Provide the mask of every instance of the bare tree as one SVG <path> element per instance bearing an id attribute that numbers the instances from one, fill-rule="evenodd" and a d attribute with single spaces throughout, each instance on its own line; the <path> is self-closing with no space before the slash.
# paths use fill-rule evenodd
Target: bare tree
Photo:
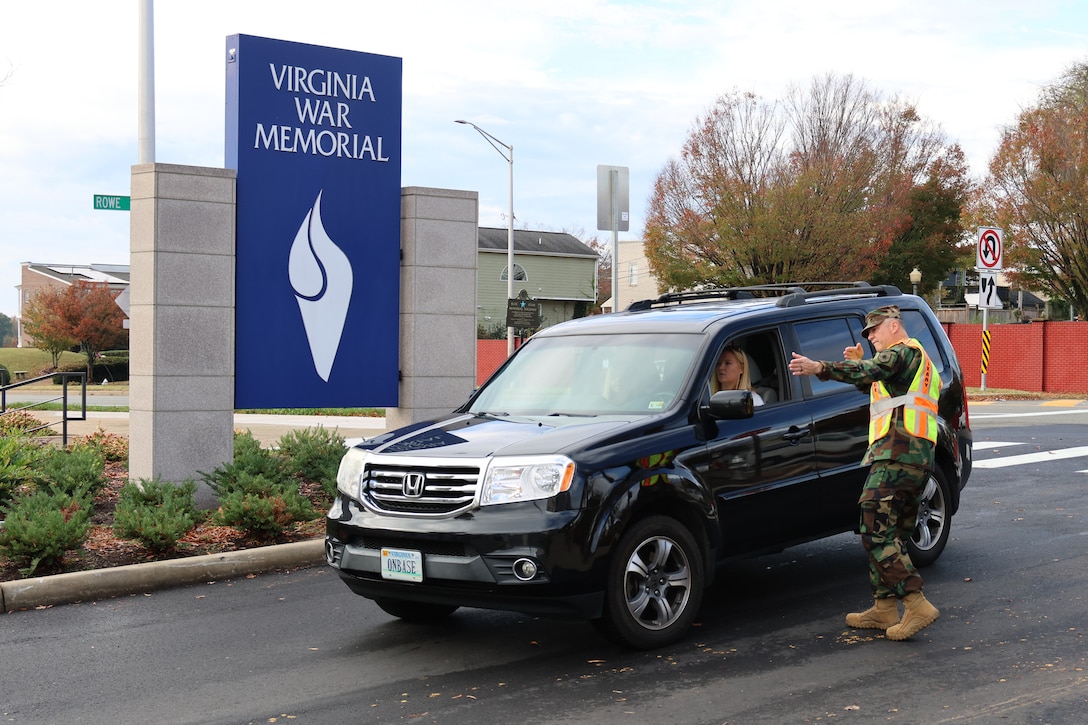
<path id="1" fill-rule="evenodd" d="M 734 93 L 723 96 L 693 127 L 679 160 L 670 160 L 656 179 L 646 226 L 647 254 L 656 275 L 667 285 L 685 288 L 701 284 L 721 285 L 825 279 L 862 278 L 873 273 L 895 236 L 909 221 L 910 190 L 925 179 L 928 167 L 945 151 L 943 135 L 935 126 L 921 119 L 912 105 L 895 99 L 886 101 L 851 75 L 816 77 L 806 89 L 793 88 L 782 103 L 765 102 L 753 94 Z"/>

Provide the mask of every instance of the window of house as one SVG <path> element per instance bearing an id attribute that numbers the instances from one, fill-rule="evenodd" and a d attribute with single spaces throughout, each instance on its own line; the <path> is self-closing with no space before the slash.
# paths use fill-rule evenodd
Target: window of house
<path id="1" fill-rule="evenodd" d="M 514 281 L 527 281 L 527 275 L 525 270 L 520 264 L 514 263 Z M 500 281 L 508 281 L 509 266 L 505 266 L 500 275 Z"/>
<path id="2" fill-rule="evenodd" d="M 629 265 L 629 286 L 637 286 L 638 282 L 638 274 L 639 274 L 637 262 L 631 262 Z"/>

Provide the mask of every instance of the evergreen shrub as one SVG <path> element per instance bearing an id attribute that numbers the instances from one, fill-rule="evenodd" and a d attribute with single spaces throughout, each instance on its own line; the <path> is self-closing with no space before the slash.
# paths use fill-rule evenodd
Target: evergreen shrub
<path id="1" fill-rule="evenodd" d="M 284 458 L 283 466 L 287 474 L 302 480 L 320 483 L 326 494 L 331 497 L 336 493 L 336 477 L 340 462 L 345 453 L 345 438 L 334 431 L 321 427 L 313 427 L 308 429 L 293 430 L 281 437 L 278 442 L 279 451 Z"/>
<path id="2" fill-rule="evenodd" d="M 194 498 L 197 485 L 191 480 L 179 484 L 165 483 L 155 480 L 140 479 L 139 483 L 133 482 L 126 483 L 120 490 L 118 503 L 114 513 L 114 532 L 118 537 L 136 540 L 156 553 L 165 553 L 175 550 L 180 539 L 194 527 L 198 519 Z"/>
<path id="3" fill-rule="evenodd" d="M 37 463 L 43 455 L 43 449 L 34 442 L 30 436 L 15 430 L 4 433 L 0 438 L 0 505 L 11 500 L 16 490 L 22 485 L 32 482 Z"/>
<path id="4" fill-rule="evenodd" d="M 72 496 L 83 490 L 92 497 L 102 490 L 107 482 L 104 473 L 104 461 L 96 448 L 74 446 L 68 450 L 52 447 L 44 448 L 41 456 L 36 465 L 35 477 L 41 488 L 63 493 Z"/>
<path id="5" fill-rule="evenodd" d="M 112 433 L 108 433 L 100 428 L 94 432 L 82 437 L 69 447 L 84 446 L 96 449 L 103 459 L 108 462 L 119 462 L 124 463 L 128 461 L 129 446 L 127 437 Z"/>
<path id="6" fill-rule="evenodd" d="M 36 490 L 15 497 L 12 503 L 0 508 L 5 513 L 6 519 L 0 533 L 0 551 L 14 561 L 28 563 L 19 571 L 25 576 L 31 576 L 39 567 L 56 568 L 61 562 L 66 552 L 80 547 L 86 539 L 92 508 L 91 500 L 84 491 L 75 496 L 61 492 L 45 490 Z"/>

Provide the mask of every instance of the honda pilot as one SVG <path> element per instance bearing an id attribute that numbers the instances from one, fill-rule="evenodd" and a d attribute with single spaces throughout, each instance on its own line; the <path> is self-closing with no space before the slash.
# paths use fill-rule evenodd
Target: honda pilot
<path id="1" fill-rule="evenodd" d="M 941 376 L 936 463 L 925 490 L 909 551 L 917 566 L 932 564 L 942 554 L 971 469 L 971 434 L 962 372 L 945 332 L 924 300 L 887 285 L 798 283 L 672 293 L 635 304 L 620 313 L 583 318 L 549 327 L 532 336 L 462 407 L 441 419 L 415 424 L 365 440 L 347 451 L 337 472 L 337 495 L 327 515 L 326 558 L 349 588 L 398 618 L 423 621 L 446 617 L 460 607 L 480 607 L 590 620 L 611 639 L 634 648 L 654 648 L 682 639 L 698 613 L 704 591 L 723 564 L 856 529 L 859 513 L 857 502 L 866 474 L 860 463 L 867 447 L 868 395 L 852 385 L 789 375 L 787 364 L 793 350 L 815 360 L 841 360 L 843 350 L 858 343 L 874 354 L 862 331 L 866 313 L 880 306 L 898 304 L 907 333 L 922 343 Z M 713 389 L 714 366 L 727 346 L 744 352 L 754 392 Z"/>

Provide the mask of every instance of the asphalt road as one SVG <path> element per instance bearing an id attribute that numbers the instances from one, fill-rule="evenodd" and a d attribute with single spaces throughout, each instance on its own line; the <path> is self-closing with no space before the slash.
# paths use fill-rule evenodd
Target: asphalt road
<path id="1" fill-rule="evenodd" d="M 656 652 L 628 652 L 601 640 L 590 625 L 463 609 L 441 627 L 404 624 L 350 593 L 330 569 L 313 568 L 0 616 L 0 719 L 18 723 L 246 723 L 250 722 L 597 723 L 1081 723 L 1088 704 L 1088 496 L 1088 405 L 1048 407 L 1032 402 L 972 406 L 977 463 L 943 558 L 925 571 L 927 596 L 943 611 L 940 620 L 907 642 L 890 642 L 877 632 L 851 630 L 842 623 L 843 613 L 868 603 L 864 556 L 853 535 L 843 535 L 728 567 L 705 599 L 698 625 L 685 642 Z"/>

